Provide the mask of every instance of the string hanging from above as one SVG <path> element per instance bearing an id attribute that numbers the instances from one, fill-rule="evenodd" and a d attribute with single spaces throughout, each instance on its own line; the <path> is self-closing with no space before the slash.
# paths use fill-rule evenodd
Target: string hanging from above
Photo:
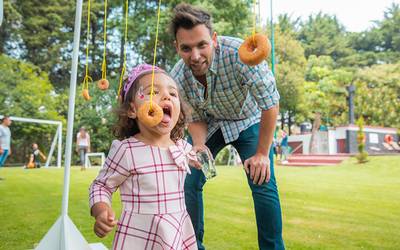
<path id="1" fill-rule="evenodd" d="M 124 33 L 124 37 L 123 56 L 123 65 L 122 67 L 120 76 L 118 89 L 117 94 L 117 98 L 121 97 L 120 96 L 123 84 L 123 81 L 126 70 L 126 59 L 127 55 L 126 51 L 127 41 L 128 20 L 128 14 L 129 4 L 129 0 L 125 0 L 125 16 Z"/>
<path id="2" fill-rule="evenodd" d="M 161 0 L 159 0 L 157 15 L 157 21 L 155 38 L 154 51 L 152 69 L 151 87 L 150 94 L 150 100 L 141 106 L 138 111 L 138 118 L 142 120 L 145 124 L 152 127 L 160 123 L 162 119 L 163 115 L 163 111 L 159 105 L 155 103 L 153 103 L 154 89 L 154 82 L 155 68 L 157 52 L 157 48 L 159 28 L 161 4 Z"/>
<path id="3" fill-rule="evenodd" d="M 254 66 L 259 64 L 263 61 L 269 56 L 271 49 L 271 45 L 267 36 L 256 32 L 256 0 L 254 0 L 253 3 L 254 10 L 253 17 L 253 26 L 252 35 L 246 38 L 242 45 L 240 47 L 238 52 L 240 60 L 245 64 L 250 66 Z"/>
<path id="4" fill-rule="evenodd" d="M 98 81 L 98 85 L 99 89 L 104 90 L 108 89 L 109 85 L 109 81 L 106 79 L 107 75 L 107 64 L 106 60 L 107 40 L 107 0 L 104 0 L 104 12 L 103 39 L 103 45 L 104 43 L 103 52 L 102 71 L 102 78 Z"/>
<path id="5" fill-rule="evenodd" d="M 89 52 L 90 26 L 90 22 L 91 2 L 92 1 L 88 0 L 87 17 L 87 29 L 86 48 L 86 53 L 85 72 L 85 76 L 83 80 L 82 87 L 83 85 L 82 94 L 83 98 L 86 100 L 90 100 L 91 98 L 89 94 L 89 82 L 92 82 L 92 78 L 89 75 L 88 62 Z"/>

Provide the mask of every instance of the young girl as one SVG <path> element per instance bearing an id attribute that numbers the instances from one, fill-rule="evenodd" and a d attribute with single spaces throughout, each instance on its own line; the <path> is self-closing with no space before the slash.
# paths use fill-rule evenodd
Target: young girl
<path id="1" fill-rule="evenodd" d="M 185 116 L 180 100 L 176 82 L 161 69 L 155 66 L 153 103 L 158 104 L 163 110 L 163 116 L 161 122 L 152 128 L 146 125 L 137 116 L 137 110 L 150 99 L 152 72 L 152 66 L 145 64 L 136 67 L 131 71 L 125 83 L 121 95 L 122 101 L 118 112 L 118 120 L 113 134 L 120 140 L 113 141 L 110 151 L 104 166 L 90 188 L 90 198 L 91 214 L 96 219 L 94 230 L 99 237 L 103 237 L 108 234 L 116 224 L 117 228 L 113 243 L 113 249 L 197 249 L 196 240 L 192 224 L 185 207 L 184 190 L 184 182 L 186 174 L 190 172 L 188 164 L 189 160 L 197 165 L 196 156 L 187 142 L 182 140 L 185 121 Z M 119 221 L 115 221 L 115 214 L 111 207 L 111 194 L 119 188 L 123 207 Z"/>

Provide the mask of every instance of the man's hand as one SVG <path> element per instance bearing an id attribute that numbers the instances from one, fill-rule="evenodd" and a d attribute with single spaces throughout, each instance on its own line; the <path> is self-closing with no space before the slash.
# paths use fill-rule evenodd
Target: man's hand
<path id="1" fill-rule="evenodd" d="M 254 184 L 262 185 L 265 180 L 265 182 L 269 182 L 270 178 L 270 163 L 269 156 L 260 153 L 256 153 L 255 155 L 248 159 L 244 161 L 244 168 L 246 172 L 246 173 L 250 175 L 250 179 L 252 179 Z"/>
<path id="2" fill-rule="evenodd" d="M 105 237 L 108 233 L 112 231 L 117 222 L 115 219 L 115 214 L 111 207 L 105 206 L 102 204 L 97 204 L 99 203 L 95 204 L 92 210 L 94 211 L 97 210 L 96 213 L 98 214 L 94 214 L 96 221 L 94 225 L 94 231 L 97 236 L 101 238 Z M 97 208 L 94 207 L 98 205 L 101 207 Z"/>
<path id="3" fill-rule="evenodd" d="M 1 147 L 0 150 L 0 155 L 4 153 L 4 151 Z"/>

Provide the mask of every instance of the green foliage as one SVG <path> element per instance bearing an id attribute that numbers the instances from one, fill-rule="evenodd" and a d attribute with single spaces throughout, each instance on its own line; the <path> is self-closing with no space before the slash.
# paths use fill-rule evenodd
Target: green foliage
<path id="1" fill-rule="evenodd" d="M 305 75 L 306 81 L 304 84 L 304 101 L 302 104 L 302 115 L 304 120 L 312 120 L 316 112 L 320 113 L 322 121 L 325 124 L 335 126 L 345 124 L 347 115 L 346 92 L 345 87 L 353 80 L 353 73 L 345 69 L 334 69 L 334 63 L 331 57 L 325 56 L 315 57 L 317 56 L 310 56 Z"/>
<path id="2" fill-rule="evenodd" d="M 396 64 L 389 64 L 377 65 L 367 68 L 361 69 L 356 73 L 354 82 L 356 87 L 355 102 L 355 113 L 361 115 L 365 118 L 366 123 L 370 125 L 394 127 L 400 127 L 400 118 L 399 114 L 400 106 L 399 97 L 400 99 L 400 63 Z"/>
<path id="3" fill-rule="evenodd" d="M 357 136 L 358 150 L 359 153 L 356 156 L 357 159 L 359 163 L 363 163 L 367 162 L 368 153 L 365 150 L 365 141 L 366 139 L 364 131 L 364 120 L 362 116 L 361 115 L 357 122 L 359 129 L 357 132 Z"/>
<path id="4" fill-rule="evenodd" d="M 50 83 L 47 74 L 31 64 L 16 60 L 4 55 L 0 55 L 0 92 L 5 94 L 0 95 L 0 114 L 8 114 L 12 116 L 60 121 L 65 122 L 65 118 L 59 114 L 57 105 L 59 96 L 54 91 L 53 87 Z M 12 125 L 12 148 L 14 152 L 14 156 L 10 158 L 10 162 L 22 162 L 27 161 L 26 155 L 30 148 L 31 143 L 37 142 L 42 150 L 49 150 L 49 146 L 54 135 L 55 130 L 54 126 L 14 122 Z"/>
<path id="5" fill-rule="evenodd" d="M 275 76 L 278 90 L 281 96 L 280 103 L 280 112 L 284 115 L 288 116 L 288 122 L 290 123 L 295 114 L 299 113 L 303 99 L 304 91 L 304 75 L 306 64 L 306 60 L 304 56 L 304 50 L 299 41 L 297 41 L 290 31 L 284 32 L 280 31 L 280 26 L 277 26 L 275 30 L 275 47 L 276 55 Z"/>
<path id="6" fill-rule="evenodd" d="M 305 49 L 305 55 L 307 59 L 311 55 L 319 56 L 324 55 L 332 56 L 331 57 L 336 60 L 351 53 L 348 47 L 348 40 L 347 40 L 344 26 L 340 24 L 336 16 L 332 16 L 320 13 L 309 17 L 307 21 L 302 24 L 298 37 L 302 43 Z"/>

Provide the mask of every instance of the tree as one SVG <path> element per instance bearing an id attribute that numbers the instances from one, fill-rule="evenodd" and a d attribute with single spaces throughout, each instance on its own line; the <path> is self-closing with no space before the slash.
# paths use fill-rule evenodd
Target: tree
<path id="1" fill-rule="evenodd" d="M 353 72 L 342 68 L 338 69 L 333 68 L 335 64 L 332 58 L 325 56 L 316 57 L 315 55 L 309 57 L 304 86 L 304 101 L 302 109 L 304 112 L 304 120 L 313 120 L 316 112 L 321 114 L 322 122 L 328 125 L 335 126 L 345 124 L 347 117 L 346 91 L 345 87 L 353 81 Z"/>
<path id="2" fill-rule="evenodd" d="M 361 69 L 356 73 L 354 81 L 356 87 L 355 100 L 355 113 L 364 118 L 365 122 L 369 125 L 384 126 L 400 128 L 400 118 L 399 114 L 400 106 L 400 63 L 395 64 L 391 64 L 375 65 L 369 68 Z"/>
<path id="3" fill-rule="evenodd" d="M 304 50 L 301 45 L 293 36 L 290 32 L 288 33 L 281 32 L 279 24 L 275 31 L 276 55 L 276 66 L 275 75 L 277 83 L 277 87 L 281 97 L 280 102 L 281 118 L 288 117 L 289 133 L 291 133 L 290 129 L 292 120 L 300 110 L 300 104 L 303 100 L 303 87 L 306 62 L 304 55 Z M 282 127 L 284 126 L 284 119 L 282 119 Z"/>
<path id="4" fill-rule="evenodd" d="M 302 43 L 305 49 L 305 55 L 307 59 L 311 55 L 319 56 L 324 55 L 331 56 L 335 61 L 342 57 L 346 56 L 352 52 L 348 47 L 348 40 L 347 40 L 344 26 L 340 24 L 336 16 L 332 16 L 320 13 L 310 16 L 307 21 L 302 23 L 300 31 L 298 38 Z"/>
<path id="5" fill-rule="evenodd" d="M 0 95 L 0 113 L 23 117 L 40 119 L 55 120 L 61 121 L 65 123 L 65 118 L 58 114 L 56 104 L 59 97 L 54 91 L 53 87 L 50 83 L 47 74 L 31 64 L 14 59 L 4 55 L 0 55 L 0 92 L 5 94 Z M 14 162 L 24 163 L 26 154 L 32 142 L 36 142 L 45 148 L 49 148 L 52 139 L 54 135 L 54 126 L 31 124 L 17 122 L 12 125 L 13 137 L 12 147 L 14 152 L 14 156 L 11 160 Z"/>

